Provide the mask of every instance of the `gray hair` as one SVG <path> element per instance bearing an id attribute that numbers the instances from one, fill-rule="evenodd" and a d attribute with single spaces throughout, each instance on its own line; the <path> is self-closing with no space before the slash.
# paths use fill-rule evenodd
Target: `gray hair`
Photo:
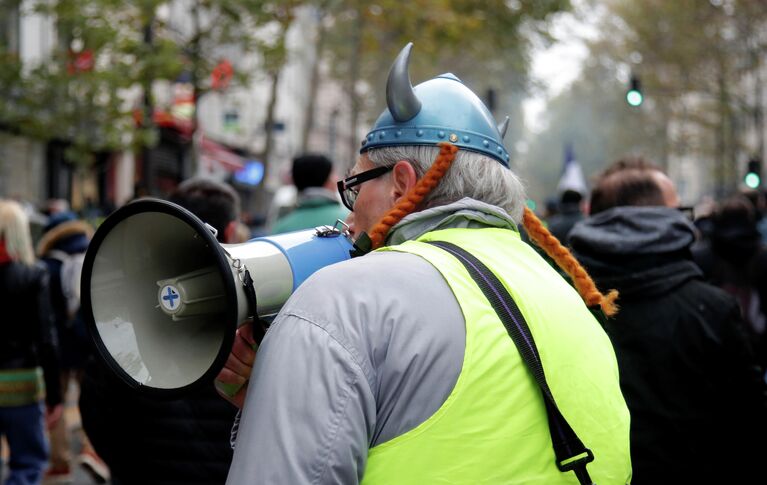
<path id="1" fill-rule="evenodd" d="M 30 227 L 28 217 L 21 205 L 15 201 L 0 199 L 0 240 L 4 241 L 7 253 L 13 261 L 20 262 L 27 265 L 31 265 L 35 263 L 34 253 L 31 241 Z"/>
<path id="2" fill-rule="evenodd" d="M 515 222 L 521 223 L 526 199 L 525 191 L 522 183 L 516 175 L 497 161 L 481 154 L 462 149 L 458 151 L 452 165 L 438 185 L 424 199 L 425 207 L 445 205 L 467 197 L 499 207 L 505 210 Z M 395 146 L 371 149 L 365 153 L 375 166 L 391 166 L 401 160 L 411 162 L 419 178 L 428 170 L 439 153 L 439 146 Z"/>

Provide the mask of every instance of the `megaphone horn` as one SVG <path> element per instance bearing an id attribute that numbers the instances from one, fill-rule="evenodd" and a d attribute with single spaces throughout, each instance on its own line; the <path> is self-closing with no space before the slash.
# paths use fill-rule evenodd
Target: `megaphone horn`
<path id="1" fill-rule="evenodd" d="M 85 257 L 81 283 L 82 311 L 100 357 L 116 375 L 130 387 L 146 394 L 172 398 L 212 381 L 223 366 L 231 350 L 236 327 L 251 318 L 258 319 L 275 315 L 295 289 L 309 276 L 322 267 L 350 258 L 353 245 L 344 231 L 328 227 L 254 239 L 242 244 L 219 244 L 215 237 L 215 230 L 187 210 L 173 203 L 156 199 L 143 199 L 125 205 L 107 218 L 96 231 Z"/>

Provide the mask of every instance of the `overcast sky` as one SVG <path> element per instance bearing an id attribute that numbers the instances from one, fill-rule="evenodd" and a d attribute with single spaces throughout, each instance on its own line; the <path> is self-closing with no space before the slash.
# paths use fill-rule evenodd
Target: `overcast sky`
<path id="1" fill-rule="evenodd" d="M 540 132 L 545 126 L 543 118 L 547 101 L 563 91 L 579 76 L 582 65 L 588 53 L 584 40 L 595 38 L 599 34 L 592 21 L 584 21 L 583 18 L 595 19 L 596 15 L 582 15 L 585 8 L 584 0 L 573 0 L 574 13 L 558 14 L 552 22 L 551 35 L 557 41 L 552 45 L 546 48 L 538 46 L 533 50 L 531 70 L 533 78 L 544 86 L 544 92 L 535 93 L 523 103 L 526 127 L 533 133 Z"/>

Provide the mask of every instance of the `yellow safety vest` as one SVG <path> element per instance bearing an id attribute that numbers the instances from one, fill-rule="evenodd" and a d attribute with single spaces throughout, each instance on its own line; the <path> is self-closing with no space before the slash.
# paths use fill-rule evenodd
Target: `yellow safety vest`
<path id="1" fill-rule="evenodd" d="M 424 242 L 446 240 L 468 251 L 490 268 L 507 288 L 527 321 L 540 354 L 548 383 L 563 415 L 586 446 L 594 452 L 595 460 L 587 466 L 591 478 L 599 485 L 630 483 L 631 471 L 629 448 L 629 413 L 620 390 L 617 362 L 609 339 L 572 287 L 512 230 L 489 229 L 450 229 L 431 232 L 414 241 L 382 249 L 411 253 L 423 257 L 439 270 L 456 296 L 465 318 L 466 342 L 462 370 L 453 390 L 444 403 L 431 417 L 411 431 L 370 449 L 362 485 L 499 484 L 578 484 L 575 474 L 557 470 L 542 394 L 499 318 L 461 263 L 448 253 Z"/>

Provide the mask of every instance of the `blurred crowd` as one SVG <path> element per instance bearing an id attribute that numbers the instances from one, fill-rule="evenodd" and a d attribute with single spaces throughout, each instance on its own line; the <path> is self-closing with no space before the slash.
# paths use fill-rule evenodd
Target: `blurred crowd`
<path id="1" fill-rule="evenodd" d="M 660 167 L 642 158 L 627 158 L 618 161 L 597 179 L 595 187 L 590 194 L 568 189 L 562 191 L 559 195 L 548 199 L 542 216 L 552 234 L 568 246 L 572 246 L 571 231 L 579 224 L 583 225 L 604 209 L 599 205 L 604 203 L 599 188 L 611 171 L 628 172 L 629 181 L 620 186 L 624 200 L 617 197 L 607 205 L 637 206 L 654 205 L 659 202 L 646 197 L 647 188 L 641 188 L 641 177 L 632 171 L 654 173 L 665 192 L 665 206 L 676 209 L 692 223 L 694 239 L 689 246 L 684 248 L 685 256 L 694 262 L 706 282 L 725 291 L 737 300 L 749 339 L 762 367 L 767 366 L 766 318 L 767 314 L 767 207 L 767 197 L 762 189 L 744 188 L 717 201 L 708 196 L 693 206 L 682 206 L 676 193 L 675 184 L 665 175 Z M 640 186 L 638 201 L 631 199 L 633 190 Z M 646 244 L 648 240 L 639 238 L 639 242 Z"/>
<path id="2" fill-rule="evenodd" d="M 127 391 L 97 360 L 80 307 L 80 278 L 84 257 L 95 229 L 115 208 L 100 208 L 89 202 L 80 212 L 73 211 L 66 200 L 53 199 L 41 207 L 19 200 L 0 200 L 0 298 L 7 316 L 0 328 L 0 436 L 5 440 L 7 484 L 74 483 L 76 467 L 81 467 L 94 483 L 223 483 L 231 457 L 229 435 L 236 408 L 218 396 L 213 385 L 181 400 L 157 403 Z M 331 161 L 323 155 L 307 154 L 295 158 L 291 174 L 298 195 L 294 205 L 282 208 L 270 228 L 245 225 L 238 193 L 228 184 L 200 177 L 182 182 L 167 199 L 184 207 L 215 228 L 221 243 L 240 243 L 260 235 L 306 229 L 343 220 L 349 212 L 339 202 L 335 189 L 337 178 Z M 64 412 L 66 403 L 79 412 Z"/>

